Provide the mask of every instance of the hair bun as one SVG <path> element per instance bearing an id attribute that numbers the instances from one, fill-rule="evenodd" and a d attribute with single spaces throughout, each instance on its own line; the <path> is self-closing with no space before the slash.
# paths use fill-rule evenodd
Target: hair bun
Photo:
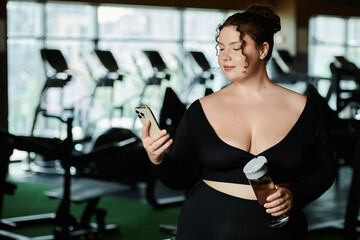
<path id="1" fill-rule="evenodd" d="M 269 6 L 259 5 L 252 5 L 246 10 L 260 15 L 266 18 L 272 23 L 273 29 L 273 33 L 275 33 L 281 30 L 280 18 L 275 12 L 273 8 L 274 7 Z"/>

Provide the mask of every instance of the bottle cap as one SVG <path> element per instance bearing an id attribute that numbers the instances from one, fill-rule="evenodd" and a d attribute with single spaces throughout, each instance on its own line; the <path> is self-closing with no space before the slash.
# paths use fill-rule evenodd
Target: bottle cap
<path id="1" fill-rule="evenodd" d="M 243 170 L 243 171 L 248 179 L 253 180 L 258 179 L 265 175 L 267 172 L 267 165 L 266 167 L 267 159 L 263 156 L 258 156 L 249 161 L 245 166 Z"/>

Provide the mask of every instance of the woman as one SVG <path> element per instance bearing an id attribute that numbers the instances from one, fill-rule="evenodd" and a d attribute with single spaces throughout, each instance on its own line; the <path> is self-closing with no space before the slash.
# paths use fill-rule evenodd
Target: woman
<path id="1" fill-rule="evenodd" d="M 142 130 L 142 141 L 159 179 L 171 188 L 180 189 L 193 187 L 181 209 L 178 225 L 177 240 L 204 240 L 219 239 L 224 240 L 247 239 L 306 239 L 307 223 L 302 207 L 320 196 L 331 186 L 334 179 L 335 166 L 324 127 L 310 99 L 271 82 L 266 71 L 266 63 L 271 57 L 273 46 L 273 34 L 280 30 L 280 19 L 269 6 L 253 5 L 244 12 L 231 15 L 219 28 L 219 34 L 217 38 L 218 52 L 218 62 L 230 85 L 210 95 L 195 101 L 185 113 L 173 141 L 165 130 L 150 138 L 148 133 L 150 122 L 146 123 Z M 274 216 L 289 214 L 289 221 L 281 228 L 272 228 L 267 225 L 262 208 L 256 200 L 254 193 L 243 172 L 243 168 L 248 161 L 260 155 L 268 158 L 268 169 L 276 185 L 276 192 L 269 196 L 265 205 L 266 211 Z M 171 154 L 164 154 L 171 144 L 173 144 Z"/>

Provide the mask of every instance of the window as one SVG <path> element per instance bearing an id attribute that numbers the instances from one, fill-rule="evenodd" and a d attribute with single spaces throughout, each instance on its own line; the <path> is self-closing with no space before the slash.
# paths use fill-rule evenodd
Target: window
<path id="1" fill-rule="evenodd" d="M 348 46 L 346 54 L 347 54 L 348 58 L 352 60 L 357 66 L 360 66 L 360 18 L 355 18 L 355 17 L 348 20 L 348 33 L 347 44 Z"/>
<path id="2" fill-rule="evenodd" d="M 53 3 L 49 3 L 45 5 L 45 13 L 46 37 L 76 38 L 94 38 L 94 8 L 90 6 L 84 4 L 80 4 L 74 5 Z"/>
<path id="3" fill-rule="evenodd" d="M 147 7 L 131 6 L 126 7 L 110 6 L 99 6 L 98 11 L 99 35 L 99 49 L 109 50 L 114 54 L 120 69 L 127 72 L 122 82 L 119 86 L 117 95 L 118 99 L 117 104 L 123 106 L 122 115 L 124 120 L 127 117 L 133 121 L 133 107 L 140 104 L 140 101 L 146 102 L 153 107 L 154 112 L 159 113 L 161 108 L 161 101 L 164 88 L 169 85 L 176 87 L 179 77 L 179 66 L 176 58 L 180 53 L 180 18 L 181 12 L 172 8 L 160 7 L 155 7 L 151 8 Z M 164 85 L 158 86 L 146 86 L 146 80 L 152 77 L 153 71 L 150 63 L 143 52 L 143 50 L 153 50 L 158 51 L 165 62 L 171 76 L 171 81 Z M 125 102 L 129 103 L 124 105 Z"/>
<path id="4" fill-rule="evenodd" d="M 218 11 L 204 10 L 200 10 L 190 9 L 184 11 L 184 39 L 187 41 L 203 41 L 210 42 L 208 41 L 214 42 L 217 31 L 216 31 L 219 24 L 225 20 L 226 16 L 224 13 Z"/>
<path id="5" fill-rule="evenodd" d="M 43 33 L 41 28 L 41 24 L 42 12 L 41 5 L 37 3 L 28 2 L 24 2 L 20 3 L 10 1 L 7 5 L 8 25 L 8 36 L 40 37 Z"/>
<path id="6" fill-rule="evenodd" d="M 91 107 L 89 102 L 97 81 L 103 75 L 105 70 L 93 53 L 94 48 L 111 51 L 125 76 L 122 82 L 115 84 L 114 104 L 123 106 L 121 113 L 116 113 L 122 120 L 131 118 L 130 121 L 119 123 L 131 127 L 134 120 L 133 107 L 137 105 L 145 88 L 146 81 L 152 74 L 152 68 L 142 50 L 154 50 L 158 51 L 169 69 L 172 79 L 160 87 L 148 86 L 147 102 L 159 113 L 162 102 L 160 93 L 167 86 L 172 86 L 186 104 L 193 100 L 189 98 L 189 87 L 194 78 L 189 68 L 187 52 L 193 50 L 202 51 L 216 71 L 213 89 L 221 88 L 224 84 L 220 69 L 216 68 L 217 62 L 215 47 L 215 38 L 217 26 L 225 19 L 227 12 L 211 10 L 179 9 L 164 7 L 151 7 L 73 3 L 46 2 L 30 1 L 26 2 L 14 0 L 7 3 L 8 19 L 9 103 L 9 131 L 15 134 L 29 135 L 33 126 L 35 111 L 46 77 L 40 54 L 41 48 L 52 48 L 60 50 L 73 73 L 72 81 L 64 87 L 62 107 L 76 106 L 75 124 L 80 136 L 84 130 L 82 124 L 90 118 L 106 127 L 110 125 L 109 116 L 111 111 L 110 92 L 106 89 L 97 89 L 96 95 L 98 99 Z M 37 121 L 35 134 L 61 137 L 65 130 L 57 120 L 50 121 L 43 117 Z M 59 92 L 52 90 L 48 96 L 50 101 L 56 103 L 60 96 Z M 196 93 L 203 94 L 205 89 L 201 89 Z"/>
<path id="7" fill-rule="evenodd" d="M 39 54 L 40 42 L 38 39 L 42 34 L 41 23 L 41 5 L 37 3 L 24 3 L 10 2 L 7 4 L 8 18 L 8 72 L 9 120 L 9 131 L 18 134 L 29 134 L 30 130 L 30 125 L 35 107 L 35 103 L 40 92 L 44 79 L 41 69 L 41 62 Z"/>
<path id="8" fill-rule="evenodd" d="M 41 4 L 33 2 L 21 2 L 11 1 L 7 4 L 8 18 L 8 43 L 9 89 L 9 129 L 12 133 L 19 134 L 29 135 L 33 126 L 35 111 L 37 105 L 46 79 L 44 69 L 40 55 L 40 49 L 45 47 L 60 49 L 71 67 L 80 75 L 84 70 L 80 53 L 93 49 L 94 27 L 93 21 L 94 17 L 94 11 L 93 7 L 82 5 L 57 4 L 55 3 Z M 43 133 L 58 137 L 60 133 L 59 130 L 59 124 L 54 121 L 44 121 L 40 118 L 37 127 Z M 64 97 L 65 100 L 70 100 L 70 96 L 82 97 L 80 93 L 86 92 L 85 88 L 78 90 L 79 94 L 68 92 Z M 50 90 L 48 97 L 49 102 L 59 98 L 59 93 Z"/>
<path id="9" fill-rule="evenodd" d="M 333 57 L 338 55 L 345 56 L 346 58 L 359 66 L 360 62 L 359 56 L 360 52 L 360 43 L 359 39 L 360 35 L 360 18 L 351 17 L 347 18 L 327 16 L 315 16 L 310 19 L 309 40 L 309 73 L 312 75 L 324 77 L 330 77 L 331 73 L 329 67 L 330 63 L 334 60 Z"/>
<path id="10" fill-rule="evenodd" d="M 100 6 L 98 10 L 99 28 L 99 37 L 103 39 L 111 39 L 118 38 L 127 40 L 136 39 L 149 39 L 158 40 L 175 41 L 179 39 L 180 31 L 180 22 L 179 20 L 180 12 L 173 9 L 165 8 L 157 8 L 125 7 L 118 7 Z"/>

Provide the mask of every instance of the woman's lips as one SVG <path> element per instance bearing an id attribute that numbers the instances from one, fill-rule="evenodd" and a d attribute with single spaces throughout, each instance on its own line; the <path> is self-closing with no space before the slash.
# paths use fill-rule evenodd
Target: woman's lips
<path id="1" fill-rule="evenodd" d="M 234 68 L 236 67 L 234 66 L 229 66 L 225 65 L 224 68 L 225 71 L 229 71 L 233 69 Z"/>

